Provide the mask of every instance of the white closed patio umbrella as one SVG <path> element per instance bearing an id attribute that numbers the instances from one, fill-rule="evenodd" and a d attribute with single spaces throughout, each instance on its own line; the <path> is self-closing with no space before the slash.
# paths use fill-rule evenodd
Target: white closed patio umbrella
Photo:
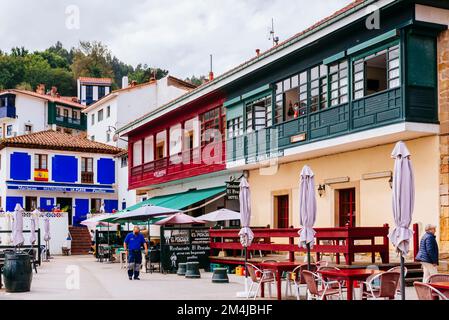
<path id="1" fill-rule="evenodd" d="M 307 249 L 308 268 L 310 271 L 310 251 L 314 244 L 315 240 L 315 235 L 316 233 L 313 227 L 316 221 L 316 213 L 317 209 L 315 191 L 314 173 L 309 166 L 304 166 L 301 173 L 300 180 L 300 192 L 299 196 L 300 202 L 300 224 L 303 226 L 299 233 L 300 237 L 300 241 L 299 246 Z"/>
<path id="2" fill-rule="evenodd" d="M 13 217 L 13 226 L 12 230 L 13 232 L 12 237 L 13 235 L 13 246 L 18 247 L 23 245 L 25 241 L 23 234 L 23 216 L 24 210 L 20 204 L 16 204 Z"/>
<path id="3" fill-rule="evenodd" d="M 239 233 L 240 239 L 241 244 L 244 249 L 245 261 L 245 293 L 239 293 L 238 296 L 248 296 L 248 282 L 247 259 L 247 253 L 248 247 L 250 247 L 254 238 L 254 234 L 250 227 L 251 221 L 251 202 L 250 187 L 248 182 L 246 178 L 242 177 L 240 184 L 240 190 L 239 197 L 240 201 L 241 227 L 242 227 Z"/>
<path id="4" fill-rule="evenodd" d="M 30 244 L 33 246 L 37 239 L 36 232 L 36 226 L 38 223 L 38 218 L 40 213 L 37 209 L 33 211 L 31 215 L 30 226 Z"/>
<path id="5" fill-rule="evenodd" d="M 415 199 L 415 192 L 414 175 L 410 157 L 411 155 L 404 142 L 400 141 L 396 145 L 393 151 L 392 156 L 395 160 L 393 180 L 393 193 L 392 198 L 393 214 L 395 223 L 395 227 L 389 235 L 390 240 L 400 256 L 401 264 L 401 294 L 402 300 L 405 300 L 405 258 L 409 252 L 410 241 L 413 236 L 413 232 L 410 228 L 414 209 Z"/>
<path id="6" fill-rule="evenodd" d="M 50 253 L 50 248 L 49 244 L 51 239 L 50 226 L 50 221 L 49 217 L 46 217 L 44 221 L 44 240 L 46 243 L 47 255 L 47 259 L 49 259 L 51 258 Z"/>

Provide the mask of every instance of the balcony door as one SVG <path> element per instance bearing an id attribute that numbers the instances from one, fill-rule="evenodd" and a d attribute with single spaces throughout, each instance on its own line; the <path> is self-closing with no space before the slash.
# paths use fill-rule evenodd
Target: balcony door
<path id="1" fill-rule="evenodd" d="M 339 210 L 338 214 L 339 220 L 339 226 L 344 227 L 348 225 L 350 227 L 356 227 L 356 188 L 350 188 L 348 189 L 343 189 L 338 191 L 339 197 Z"/>

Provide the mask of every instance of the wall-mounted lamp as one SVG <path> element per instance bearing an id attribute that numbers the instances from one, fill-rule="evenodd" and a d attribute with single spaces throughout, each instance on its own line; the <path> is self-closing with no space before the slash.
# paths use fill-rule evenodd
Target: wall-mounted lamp
<path id="1" fill-rule="evenodd" d="M 323 183 L 323 185 L 319 185 L 318 189 L 318 193 L 320 198 L 324 196 L 326 191 L 326 187 Z"/>
<path id="2" fill-rule="evenodd" d="M 113 126 L 108 126 L 108 130 L 105 132 L 109 135 L 112 135 L 113 133 L 113 141 L 116 142 L 119 140 L 121 140 L 125 142 L 127 142 L 129 141 L 125 139 L 120 137 L 116 132 L 118 130 Z"/>

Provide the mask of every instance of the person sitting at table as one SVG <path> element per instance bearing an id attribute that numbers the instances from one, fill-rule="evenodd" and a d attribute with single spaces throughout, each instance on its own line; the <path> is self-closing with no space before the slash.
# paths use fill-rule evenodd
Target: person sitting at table
<path id="1" fill-rule="evenodd" d="M 124 248 L 128 258 L 128 274 L 129 280 L 133 280 L 133 275 L 135 280 L 140 280 L 139 276 L 140 274 L 140 270 L 142 262 L 142 256 L 141 249 L 143 244 L 145 251 L 145 255 L 148 255 L 148 245 L 144 237 L 140 232 L 140 228 L 137 226 L 135 226 L 132 233 L 128 234 L 125 239 L 124 244 Z"/>
<path id="2" fill-rule="evenodd" d="M 425 233 L 420 243 L 418 254 L 416 257 L 417 261 L 421 262 L 423 269 L 424 273 L 423 282 L 426 283 L 430 276 L 438 273 L 437 267 L 439 263 L 439 250 L 435 235 L 436 233 L 436 226 L 428 224 L 425 229 Z"/>

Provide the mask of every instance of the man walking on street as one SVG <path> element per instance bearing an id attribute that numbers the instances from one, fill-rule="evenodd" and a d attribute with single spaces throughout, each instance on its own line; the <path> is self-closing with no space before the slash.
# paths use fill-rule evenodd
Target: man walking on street
<path id="1" fill-rule="evenodd" d="M 438 273 L 437 267 L 439 263 L 439 250 L 435 235 L 436 231 L 436 226 L 432 225 L 427 225 L 425 230 L 426 232 L 421 241 L 419 251 L 416 260 L 421 262 L 423 269 L 424 273 L 423 282 L 426 283 L 431 275 Z"/>
<path id="2" fill-rule="evenodd" d="M 138 226 L 134 226 L 133 233 L 128 234 L 124 242 L 124 248 L 128 258 L 128 272 L 129 280 L 132 280 L 134 276 L 134 280 L 140 280 L 139 276 L 140 274 L 140 270 L 142 262 L 142 255 L 141 251 L 142 245 L 144 245 L 145 251 L 145 255 L 148 255 L 148 246 L 143 235 L 140 233 L 140 229 Z"/>

